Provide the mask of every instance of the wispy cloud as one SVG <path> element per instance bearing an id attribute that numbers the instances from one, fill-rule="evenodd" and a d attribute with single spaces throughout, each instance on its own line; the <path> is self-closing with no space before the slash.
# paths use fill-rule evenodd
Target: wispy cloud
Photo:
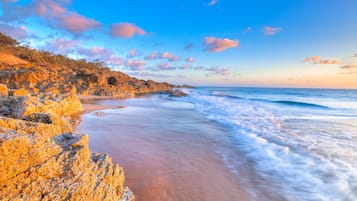
<path id="1" fill-rule="evenodd" d="M 252 28 L 250 27 L 248 27 L 241 32 L 245 34 L 246 34 L 252 31 Z"/>
<path id="2" fill-rule="evenodd" d="M 192 57 L 188 57 L 188 59 L 187 57 L 185 61 L 188 62 L 194 62 L 196 60 Z"/>
<path id="3" fill-rule="evenodd" d="M 79 54 L 84 55 L 88 58 L 95 59 L 105 59 L 110 58 L 110 57 L 113 53 L 110 49 L 106 49 L 101 47 L 95 47 L 91 48 L 78 48 L 77 51 Z"/>
<path id="4" fill-rule="evenodd" d="M 159 53 L 155 52 L 151 52 L 153 53 L 149 53 L 151 54 L 147 56 L 143 59 L 146 60 L 153 60 L 158 59 L 159 55 Z"/>
<path id="5" fill-rule="evenodd" d="M 181 58 L 177 56 L 168 52 L 165 52 L 161 54 L 160 58 L 165 59 L 166 59 L 171 62 L 179 61 L 180 59 Z"/>
<path id="6" fill-rule="evenodd" d="M 211 37 L 206 37 L 205 40 L 205 46 L 206 46 L 205 50 L 213 52 L 220 52 L 226 49 L 231 48 L 235 48 L 240 46 L 239 41 L 236 39 L 221 38 Z"/>
<path id="7" fill-rule="evenodd" d="M 157 69 L 156 70 L 164 71 L 167 70 L 176 70 L 176 67 L 174 66 L 172 66 L 167 63 L 161 63 L 157 65 Z"/>
<path id="8" fill-rule="evenodd" d="M 27 38 L 29 34 L 28 33 L 27 28 L 24 26 L 13 26 L 0 22 L 0 32 L 2 32 L 13 37 L 14 38 L 20 40 Z"/>
<path id="9" fill-rule="evenodd" d="M 217 4 L 218 2 L 218 0 L 210 0 L 210 3 L 209 1 L 208 6 L 212 6 Z"/>
<path id="10" fill-rule="evenodd" d="M 142 69 L 146 64 L 146 62 L 141 60 L 127 60 L 124 65 L 127 67 L 128 67 L 132 70 L 137 70 L 135 71 L 141 70 L 142 70 Z"/>
<path id="11" fill-rule="evenodd" d="M 58 39 L 51 40 L 46 42 L 44 46 L 41 47 L 41 49 L 43 49 L 47 51 L 53 52 L 53 53 L 66 55 L 72 52 L 76 51 L 76 49 L 78 46 L 80 42 L 77 40 L 70 40 L 62 38 L 56 38 Z"/>
<path id="12" fill-rule="evenodd" d="M 207 68 L 206 71 L 210 72 L 209 73 L 205 75 L 208 76 L 215 75 L 226 76 L 230 75 L 230 70 L 226 68 L 210 67 L 211 68 Z"/>
<path id="13" fill-rule="evenodd" d="M 348 65 L 342 66 L 339 68 L 346 70 L 357 70 L 357 64 L 353 65 Z"/>
<path id="14" fill-rule="evenodd" d="M 113 37 L 130 38 L 134 36 L 136 34 L 141 35 L 145 35 L 146 33 L 143 29 L 139 27 L 134 24 L 130 23 L 121 23 L 117 24 L 112 24 L 110 28 L 111 30 L 111 34 Z"/>
<path id="15" fill-rule="evenodd" d="M 133 49 L 132 49 L 129 53 L 127 57 L 129 58 L 138 57 L 136 56 L 140 56 L 143 54 L 137 50 Z"/>
<path id="16" fill-rule="evenodd" d="M 183 49 L 186 50 L 184 51 L 191 50 L 192 49 L 194 45 L 191 43 L 187 44 L 186 44 Z"/>
<path id="17" fill-rule="evenodd" d="M 340 64 L 340 61 L 337 59 L 322 59 L 321 56 L 318 56 L 317 55 L 310 57 L 306 57 L 304 60 L 304 62 L 312 62 L 314 64 Z"/>
<path id="18" fill-rule="evenodd" d="M 282 29 L 281 27 L 275 27 L 265 26 L 263 29 L 263 31 L 264 35 L 271 36 L 276 34 L 280 32 Z"/>

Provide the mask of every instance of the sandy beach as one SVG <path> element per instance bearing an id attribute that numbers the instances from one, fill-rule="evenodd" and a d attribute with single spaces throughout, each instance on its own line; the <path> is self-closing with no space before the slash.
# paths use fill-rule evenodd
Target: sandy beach
<path id="1" fill-rule="evenodd" d="M 255 177 L 251 184 L 255 182 L 262 184 L 261 178 L 255 176 L 249 167 L 242 166 L 241 170 L 246 175 L 241 178 L 231 172 L 213 148 L 217 143 L 199 133 L 205 132 L 212 136 L 224 132 L 224 128 L 211 124 L 200 116 L 184 108 L 173 109 L 161 108 L 154 105 L 145 107 L 141 104 L 151 104 L 156 100 L 138 99 L 120 100 L 104 100 L 91 104 L 84 104 L 86 111 L 81 117 L 81 122 L 77 129 L 81 132 L 88 133 L 90 137 L 90 146 L 93 151 L 110 153 L 114 161 L 124 167 L 126 176 L 126 183 L 134 193 L 137 200 L 170 201 L 202 200 L 209 201 L 253 200 L 247 183 L 241 183 L 249 177 Z M 262 191 L 253 195 L 261 200 L 271 199 L 283 200 L 266 192 Z M 118 105 L 127 106 L 120 110 L 114 109 Z M 131 101 L 139 101 L 131 105 Z M 97 107 L 100 111 L 93 112 Z M 101 112 L 100 117 L 95 113 Z"/>

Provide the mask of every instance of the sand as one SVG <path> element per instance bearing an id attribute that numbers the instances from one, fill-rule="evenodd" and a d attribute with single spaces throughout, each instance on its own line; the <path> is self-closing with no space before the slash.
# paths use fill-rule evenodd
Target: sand
<path id="1" fill-rule="evenodd" d="M 91 113 L 83 114 L 81 123 L 77 129 L 81 132 L 88 133 L 91 150 L 101 152 L 108 152 L 115 162 L 123 166 L 126 177 L 126 183 L 134 193 L 138 201 L 143 200 L 188 201 L 193 200 L 217 201 L 215 200 L 225 201 L 238 200 L 240 201 L 251 200 L 251 196 L 241 185 L 239 178 L 235 177 L 224 164 L 222 160 L 207 143 L 207 139 L 188 133 L 160 129 L 165 122 L 160 123 L 156 122 L 161 116 L 172 115 L 161 112 L 147 113 L 151 110 L 145 111 L 131 111 L 132 109 L 136 110 L 136 107 L 130 107 L 121 111 L 101 110 L 101 108 L 109 109 L 121 105 L 114 101 L 108 104 L 105 100 L 90 104 L 84 104 L 86 111 Z M 119 119 L 110 117 L 114 113 L 120 112 Z M 177 118 L 178 121 L 190 121 L 190 119 L 185 119 Z M 96 112 L 100 112 L 102 116 L 96 115 Z M 190 116 L 194 121 L 196 117 Z M 87 118 L 88 114 L 92 118 Z M 102 111 L 94 111 L 98 109 Z"/>

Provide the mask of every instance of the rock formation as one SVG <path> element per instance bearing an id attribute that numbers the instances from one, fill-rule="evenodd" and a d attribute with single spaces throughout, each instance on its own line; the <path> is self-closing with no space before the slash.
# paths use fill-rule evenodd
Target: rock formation
<path id="1" fill-rule="evenodd" d="M 48 52 L 35 50 L 25 47 L 16 45 L 11 38 L 0 33 L 0 83 L 5 84 L 12 89 L 26 90 L 31 94 L 35 94 L 39 92 L 50 92 L 57 89 L 60 93 L 66 93 L 75 88 L 78 95 L 91 95 L 106 96 L 123 97 L 132 96 L 137 94 L 161 92 L 170 90 L 175 86 L 167 83 L 158 83 L 151 80 L 146 81 L 134 78 L 118 71 L 112 71 L 99 62 L 89 62 L 82 60 L 76 60 L 65 57 L 61 55 L 55 55 Z M 18 91 L 14 93 L 19 93 L 22 91 Z"/>
<path id="2" fill-rule="evenodd" d="M 46 200 L 50 201 L 65 200 L 88 200 L 99 201 L 103 200 L 114 201 L 133 201 L 134 197 L 130 190 L 124 185 L 124 172 L 120 166 L 112 163 L 111 158 L 106 154 L 91 153 L 88 147 L 88 135 L 74 134 L 68 116 L 80 112 L 82 107 L 75 93 L 61 94 L 55 92 L 48 94 L 40 94 L 36 96 L 6 96 L 7 87 L 0 85 L 0 91 L 2 95 L 0 99 L 0 200 L 8 201 L 13 200 Z"/>

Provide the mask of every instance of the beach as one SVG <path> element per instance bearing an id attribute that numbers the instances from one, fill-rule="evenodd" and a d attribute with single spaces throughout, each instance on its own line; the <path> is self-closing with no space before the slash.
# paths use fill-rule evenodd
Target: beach
<path id="1" fill-rule="evenodd" d="M 264 179 L 255 174 L 243 156 L 236 155 L 241 163 L 240 172 L 244 172 L 243 176 L 238 176 L 232 172 L 215 149 L 218 146 L 226 146 L 214 137 L 218 135 L 223 135 L 227 131 L 224 127 L 214 124 L 203 116 L 192 110 L 193 105 L 180 103 L 172 101 L 162 101 L 159 95 L 135 99 L 119 100 L 102 100 L 91 103 L 99 107 L 107 107 L 103 110 L 84 113 L 81 117 L 81 123 L 77 126 L 78 131 L 89 135 L 90 139 L 89 143 L 91 150 L 109 153 L 112 157 L 114 162 L 124 167 L 126 176 L 126 183 L 134 193 L 137 200 L 173 200 L 177 201 L 198 200 L 220 200 L 224 201 L 233 200 L 285 200 L 271 192 L 267 189 L 269 185 Z M 117 106 L 126 106 L 118 109 Z"/>
<path id="2" fill-rule="evenodd" d="M 356 112 L 357 107 L 354 102 L 355 91 L 303 89 L 217 88 L 201 88 L 185 90 L 191 96 L 178 98 L 165 95 L 150 95 L 138 98 L 115 100 L 98 100 L 91 103 L 101 110 L 83 113 L 77 128 L 79 132 L 86 133 L 91 137 L 89 143 L 91 150 L 108 153 L 113 157 L 113 161 L 123 166 L 125 170 L 127 184 L 139 200 L 283 200 L 354 200 L 355 195 L 356 168 L 347 164 L 353 164 L 356 158 L 354 143 L 357 138 L 355 134 Z M 339 102 L 345 103 L 342 107 Z"/>

